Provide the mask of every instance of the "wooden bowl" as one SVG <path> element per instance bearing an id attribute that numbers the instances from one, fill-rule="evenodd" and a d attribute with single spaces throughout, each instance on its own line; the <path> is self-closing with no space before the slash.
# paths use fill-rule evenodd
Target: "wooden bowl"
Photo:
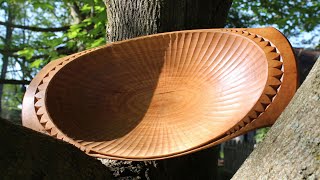
<path id="1" fill-rule="evenodd" d="M 225 141 L 256 128 L 271 125 L 280 114 L 293 96 L 297 86 L 296 65 L 291 46 L 281 33 L 271 27 L 262 29 L 216 29 L 183 31 L 152 35 L 109 44 L 104 46 L 82 52 L 53 61 L 43 68 L 31 83 L 26 93 L 23 104 L 23 125 L 35 130 L 40 131 L 73 144 L 92 156 L 135 160 L 168 158 L 197 151 Z"/>

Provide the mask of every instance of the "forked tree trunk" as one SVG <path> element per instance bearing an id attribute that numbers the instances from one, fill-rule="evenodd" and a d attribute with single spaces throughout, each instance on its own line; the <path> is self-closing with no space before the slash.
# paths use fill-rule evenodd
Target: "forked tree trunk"
<path id="1" fill-rule="evenodd" d="M 107 10 L 108 22 L 107 27 L 108 41 L 112 42 L 132 38 L 139 36 L 163 32 L 191 29 L 218 28 L 224 27 L 226 19 L 232 0 L 207 0 L 203 1 L 185 0 L 127 0 L 123 1 L 115 0 L 105 0 Z M 126 174 L 132 177 L 140 176 L 140 178 L 163 179 L 213 179 L 216 175 L 218 152 L 218 148 L 212 148 L 196 153 L 176 158 L 152 162 L 135 162 L 102 160 L 107 166 L 111 166 L 116 173 L 125 167 L 126 170 L 123 176 Z"/>
<path id="2" fill-rule="evenodd" d="M 289 105 L 269 131 L 265 139 L 253 152 L 234 176 L 233 179 L 310 179 L 320 179 L 320 59 L 319 57 L 316 63 L 304 82 L 299 89 Z"/>

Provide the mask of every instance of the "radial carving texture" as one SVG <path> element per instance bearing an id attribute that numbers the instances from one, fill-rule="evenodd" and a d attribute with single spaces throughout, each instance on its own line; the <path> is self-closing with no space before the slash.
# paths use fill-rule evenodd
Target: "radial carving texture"
<path id="1" fill-rule="evenodd" d="M 268 80 L 268 63 L 266 55 L 262 48 L 250 38 L 231 32 L 215 31 L 217 32 L 185 32 L 164 34 L 117 43 L 77 55 L 67 59 L 54 68 L 41 83 L 37 89 L 35 106 L 40 122 L 51 135 L 70 142 L 84 150 L 113 157 L 126 158 L 150 158 L 167 156 L 187 151 L 207 143 L 224 134 L 247 116 L 262 95 Z M 50 84 L 45 80 L 51 77 Z"/>

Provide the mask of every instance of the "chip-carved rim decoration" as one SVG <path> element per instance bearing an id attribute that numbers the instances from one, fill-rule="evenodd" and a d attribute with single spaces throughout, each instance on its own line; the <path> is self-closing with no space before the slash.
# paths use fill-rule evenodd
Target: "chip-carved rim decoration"
<path id="1" fill-rule="evenodd" d="M 282 82 L 283 70 L 283 65 L 282 58 L 279 51 L 272 43 L 272 42 L 256 34 L 251 33 L 246 30 L 228 29 L 216 29 L 211 32 L 219 32 L 232 33 L 240 35 L 253 41 L 263 50 L 266 56 L 268 65 L 268 76 L 266 84 L 261 96 L 257 102 L 245 117 L 235 125 L 235 126 L 228 130 L 218 139 L 234 134 L 239 131 L 247 125 L 256 120 L 265 112 L 273 101 L 278 92 Z M 34 108 L 38 119 L 41 125 L 48 134 L 56 138 L 61 139 L 65 141 L 74 145 L 84 151 L 88 153 L 91 151 L 96 152 L 90 148 L 87 148 L 88 143 L 85 142 L 87 141 L 75 140 L 69 137 L 62 132 L 54 125 L 49 116 L 46 109 L 45 104 L 45 96 L 46 90 L 48 83 L 51 79 L 62 67 L 78 57 L 88 53 L 95 50 L 106 47 L 102 46 L 100 47 L 91 49 L 80 52 L 70 56 L 65 57 L 64 59 L 60 60 L 61 62 L 50 70 L 44 77 L 38 85 L 36 91 L 34 95 Z M 106 157 L 110 157 L 101 153 L 101 155 L 93 153 L 92 155 Z M 86 144 L 84 146 L 82 142 Z"/>
<path id="2" fill-rule="evenodd" d="M 84 151 L 87 149 L 76 141 L 70 138 L 58 129 L 53 123 L 49 117 L 47 110 L 45 106 L 45 97 L 46 89 L 48 85 L 48 83 L 51 79 L 62 67 L 78 57 L 82 55 L 98 49 L 103 47 L 96 47 L 98 48 L 94 48 L 90 49 L 65 57 L 64 58 L 59 64 L 54 67 L 46 74 L 37 87 L 34 97 L 35 97 L 34 102 L 34 107 L 36 114 L 37 118 L 47 134 L 56 138 L 72 144 Z"/>
<path id="3" fill-rule="evenodd" d="M 227 136 L 234 134 L 243 128 L 247 125 L 256 120 L 265 112 L 272 103 L 278 92 L 281 86 L 282 82 L 282 77 L 284 73 L 283 70 L 283 61 L 279 51 L 272 43 L 272 42 L 265 38 L 256 34 L 251 33 L 246 30 L 227 29 L 223 29 L 222 31 L 233 32 L 244 36 L 253 40 L 264 52 L 267 58 L 268 64 L 268 77 L 266 85 L 261 96 L 257 102 L 254 106 L 244 118 L 232 128 L 224 134 Z"/>

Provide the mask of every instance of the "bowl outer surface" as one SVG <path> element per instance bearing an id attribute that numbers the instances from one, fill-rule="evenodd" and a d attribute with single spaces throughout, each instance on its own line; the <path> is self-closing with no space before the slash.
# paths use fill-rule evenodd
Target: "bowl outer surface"
<path id="1" fill-rule="evenodd" d="M 48 90 L 46 103 L 49 108 L 49 99 L 63 99 L 60 103 L 73 102 L 81 97 L 91 94 L 84 98 L 94 106 L 99 105 L 106 107 L 116 107 L 117 112 L 112 115 L 112 112 L 97 108 L 83 114 L 90 114 L 98 120 L 85 130 L 85 120 L 91 116 L 71 118 L 79 121 L 67 120 L 55 121 L 50 112 L 60 113 L 67 117 L 68 113 L 77 111 L 79 115 L 85 107 L 76 107 L 71 103 L 69 110 L 54 109 L 58 105 L 53 103 L 46 118 L 53 118 L 53 126 L 59 127 L 56 131 L 61 130 L 65 140 L 70 141 L 90 152 L 96 152 L 102 155 L 127 159 L 148 159 L 166 157 L 190 150 L 221 135 L 241 120 L 258 100 L 264 88 L 268 74 L 266 58 L 264 53 L 252 40 L 233 33 L 208 30 L 202 31 L 196 31 L 177 33 L 168 33 L 164 35 L 155 35 L 150 38 L 140 38 L 120 43 L 115 43 L 99 49 L 89 54 L 80 55 L 72 60 L 70 64 L 51 74 L 59 73 L 53 76 L 50 86 L 54 84 L 66 87 L 69 83 L 75 87 L 81 79 L 95 89 L 107 89 L 113 85 L 120 94 L 116 98 L 108 92 L 89 93 L 88 91 L 79 94 L 73 93 L 75 89 L 86 89 L 87 85 L 83 83 L 74 89 L 62 88 L 53 88 Z M 93 66 L 98 62 L 102 73 L 96 83 L 91 82 L 85 71 L 91 72 L 98 67 L 86 69 L 85 60 L 93 62 L 87 64 Z M 67 73 L 80 69 L 85 72 L 75 77 Z M 110 103 L 89 101 L 98 97 L 104 97 Z M 135 115 L 139 118 L 131 126 L 129 118 Z M 116 69 L 118 61 L 125 62 L 125 66 Z M 101 87 L 102 82 L 108 82 L 110 78 L 117 80 Z M 112 77 L 105 71 L 114 69 L 118 70 L 113 73 Z M 117 117 L 120 108 L 121 114 L 128 114 L 128 116 Z M 109 117 L 117 118 L 118 124 L 113 122 Z M 59 84 L 59 79 L 70 82 Z M 68 128 L 63 128 L 65 122 L 69 122 Z M 64 99 L 61 91 L 68 94 Z M 129 124 L 127 128 L 121 129 L 124 124 Z M 136 76 L 134 80 L 129 80 L 132 76 Z M 103 127 L 101 131 L 97 130 L 99 126 Z M 94 58 L 102 61 L 94 62 Z M 126 133 L 118 133 L 118 129 Z M 76 121 L 77 126 L 71 126 Z M 120 85 L 125 84 L 129 87 L 124 87 Z M 93 115 L 99 111 L 100 115 Z M 77 80 L 73 83 L 72 78 Z M 107 133 L 102 131 L 108 129 Z M 117 103 L 117 101 L 126 103 Z M 82 128 L 75 129 L 78 126 Z M 91 135 L 95 133 L 96 137 Z"/>

